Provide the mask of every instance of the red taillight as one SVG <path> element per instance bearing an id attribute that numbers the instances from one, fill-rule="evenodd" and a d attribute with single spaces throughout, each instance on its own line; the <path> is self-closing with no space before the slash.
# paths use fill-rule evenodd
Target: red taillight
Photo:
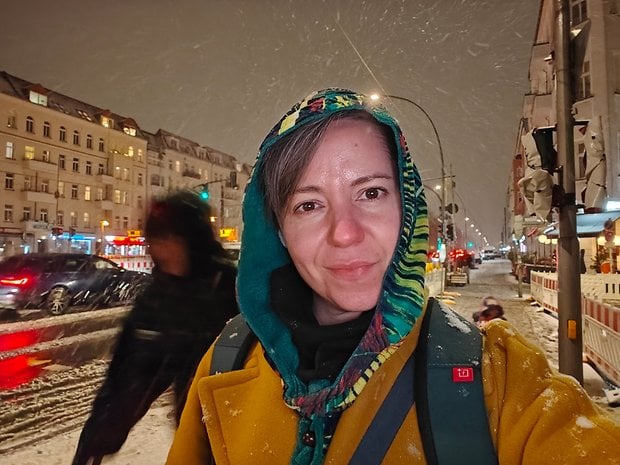
<path id="1" fill-rule="evenodd" d="M 21 286 L 25 286 L 31 281 L 31 277 L 27 277 L 23 276 L 25 277 L 12 277 L 0 278 L 0 284 L 7 285 L 18 286 L 23 287 Z"/>

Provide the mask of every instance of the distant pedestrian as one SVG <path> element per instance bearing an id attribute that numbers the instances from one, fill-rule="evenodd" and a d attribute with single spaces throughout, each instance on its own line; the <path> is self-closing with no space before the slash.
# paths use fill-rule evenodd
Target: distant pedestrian
<path id="1" fill-rule="evenodd" d="M 504 316 L 504 311 L 502 306 L 497 304 L 491 304 L 479 313 L 476 323 L 479 327 L 483 327 L 490 321 L 495 319 L 499 319 L 506 320 Z"/>
<path id="2" fill-rule="evenodd" d="M 581 274 L 585 274 L 587 271 L 587 269 L 585 261 L 585 249 L 580 249 L 580 272 Z"/>
<path id="3" fill-rule="evenodd" d="M 146 224 L 145 233 L 151 256 L 155 264 L 152 282 L 138 298 L 128 316 L 118 340 L 105 380 L 95 398 L 91 414 L 82 431 L 72 465 L 85 465 L 92 459 L 96 463 L 103 456 L 118 451 L 125 441 L 130 430 L 145 414 L 155 399 L 172 385 L 174 392 L 177 424 L 186 399 L 189 385 L 198 362 L 229 319 L 238 313 L 235 297 L 236 268 L 228 261 L 226 253 L 216 238 L 209 219 L 209 207 L 194 192 L 180 191 L 153 203 Z"/>
<path id="4" fill-rule="evenodd" d="M 499 305 L 499 301 L 494 297 L 490 295 L 488 295 L 483 298 L 481 302 L 479 310 L 475 311 L 472 315 L 472 320 L 473 318 L 474 323 L 478 323 L 480 320 L 480 316 L 481 314 L 488 306 L 493 305 Z"/>

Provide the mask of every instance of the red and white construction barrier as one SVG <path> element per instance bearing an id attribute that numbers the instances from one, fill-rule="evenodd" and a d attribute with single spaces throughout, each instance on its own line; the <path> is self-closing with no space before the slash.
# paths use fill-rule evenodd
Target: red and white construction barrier
<path id="1" fill-rule="evenodd" d="M 599 280 L 595 279 L 598 275 L 582 275 L 582 293 L 581 306 L 583 317 L 583 339 L 584 353 L 593 364 L 610 380 L 620 387 L 620 308 L 604 302 L 602 298 L 617 299 L 620 291 L 620 285 L 616 284 L 620 276 L 609 276 L 601 275 Z M 556 273 L 532 272 L 531 281 L 531 295 L 543 308 L 558 313 L 557 298 L 558 290 Z M 583 277 L 587 283 L 584 288 Z"/>
<path id="2" fill-rule="evenodd" d="M 154 265 L 153 261 L 150 256 L 133 256 L 129 257 L 123 256 L 109 256 L 108 258 L 124 268 L 131 271 L 136 271 L 150 274 Z"/>

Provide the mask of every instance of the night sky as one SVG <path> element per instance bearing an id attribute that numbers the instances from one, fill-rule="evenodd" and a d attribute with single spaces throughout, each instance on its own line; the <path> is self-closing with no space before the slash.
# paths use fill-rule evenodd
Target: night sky
<path id="1" fill-rule="evenodd" d="M 314 90 L 332 86 L 345 87 L 367 93 L 379 92 L 410 98 L 422 106 L 432 118 L 440 136 L 448 171 L 454 173 L 458 200 L 493 245 L 500 241 L 510 168 L 524 93 L 528 91 L 528 65 L 538 14 L 539 0 L 322 0 L 107 0 L 31 0 L 22 2 L 3 2 L 0 20 L 0 69 L 83 101 L 135 119 L 142 128 L 153 133 L 161 128 L 226 152 L 251 165 L 263 136 L 292 104 Z M 427 118 L 411 104 L 393 100 L 390 107 L 402 125 L 423 178 L 432 186 L 441 174 L 438 146 Z M 427 195 L 432 211 L 438 209 L 435 195 Z"/>

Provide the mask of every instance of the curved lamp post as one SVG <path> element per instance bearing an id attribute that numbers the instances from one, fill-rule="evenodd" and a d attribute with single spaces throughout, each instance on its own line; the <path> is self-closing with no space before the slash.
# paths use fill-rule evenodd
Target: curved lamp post
<path id="1" fill-rule="evenodd" d="M 379 101 L 383 98 L 405 101 L 414 106 L 423 113 L 430 123 L 435 135 L 438 144 L 441 166 L 441 177 L 442 181 L 441 198 L 442 236 L 442 240 L 446 241 L 446 223 L 445 219 L 446 195 L 445 182 L 446 176 L 445 169 L 444 156 L 440 137 L 434 122 L 426 110 L 416 102 L 408 98 L 395 95 L 386 94 L 386 95 L 373 94 L 369 96 L 372 100 Z"/>

